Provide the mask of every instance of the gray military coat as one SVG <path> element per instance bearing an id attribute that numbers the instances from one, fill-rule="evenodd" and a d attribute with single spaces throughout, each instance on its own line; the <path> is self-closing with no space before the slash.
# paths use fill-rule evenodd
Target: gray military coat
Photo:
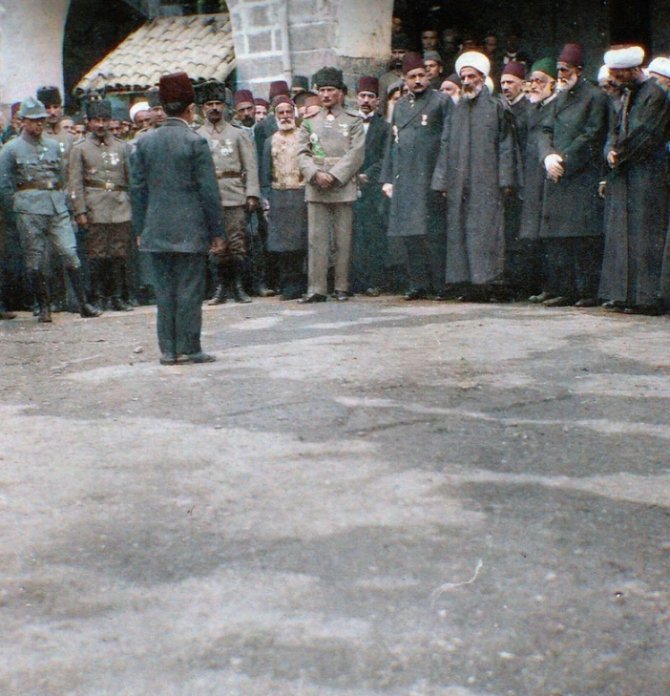
<path id="1" fill-rule="evenodd" d="M 306 201 L 328 203 L 354 202 L 357 197 L 356 175 L 363 163 L 365 154 L 365 136 L 362 119 L 356 114 L 336 105 L 331 114 L 324 108 L 313 116 L 304 119 L 299 132 L 298 163 L 306 183 Z M 319 170 L 328 172 L 337 179 L 338 184 L 330 189 L 324 191 L 310 182 Z"/>
<path id="2" fill-rule="evenodd" d="M 69 157 L 69 190 L 75 215 L 87 214 L 90 224 L 122 223 L 130 221 L 131 215 L 129 192 L 129 172 L 128 145 L 110 134 L 101 139 L 91 132 L 84 138 L 73 145 Z"/>

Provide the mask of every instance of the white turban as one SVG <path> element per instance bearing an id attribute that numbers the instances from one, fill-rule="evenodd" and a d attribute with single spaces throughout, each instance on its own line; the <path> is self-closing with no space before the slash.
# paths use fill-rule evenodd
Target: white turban
<path id="1" fill-rule="evenodd" d="M 645 54 L 643 48 L 636 46 L 631 46 L 618 49 L 612 49 L 606 52 L 604 58 L 605 65 L 610 69 L 626 69 L 638 67 L 643 63 Z"/>
<path id="2" fill-rule="evenodd" d="M 610 79 L 609 69 L 607 65 L 602 65 L 598 71 L 597 80 L 600 84 L 601 81 L 608 80 Z"/>
<path id="3" fill-rule="evenodd" d="M 129 113 L 130 118 L 133 123 L 137 114 L 142 111 L 147 111 L 151 109 L 147 101 L 141 102 L 136 103 L 130 108 Z"/>
<path id="4" fill-rule="evenodd" d="M 662 76 L 670 78 L 670 58 L 663 56 L 655 58 L 651 61 L 648 67 L 648 71 Z"/>
<path id="5" fill-rule="evenodd" d="M 488 77 L 490 72 L 490 61 L 485 55 L 477 51 L 468 51 L 460 55 L 456 61 L 455 68 L 456 72 L 460 77 L 461 70 L 466 67 L 471 67 L 481 73 L 486 77 Z"/>

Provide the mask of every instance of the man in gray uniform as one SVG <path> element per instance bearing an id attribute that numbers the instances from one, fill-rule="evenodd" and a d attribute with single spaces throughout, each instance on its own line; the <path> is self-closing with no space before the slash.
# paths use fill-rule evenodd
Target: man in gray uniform
<path id="1" fill-rule="evenodd" d="M 223 215 L 214 165 L 207 141 L 189 128 L 195 113 L 195 93 L 186 72 L 163 75 L 160 80 L 160 99 L 168 117 L 164 124 L 136 142 L 131 157 L 131 199 L 134 231 L 140 238 L 140 250 L 151 257 L 156 284 L 157 312 L 157 332 L 162 364 L 175 365 L 181 356 L 181 362 L 196 363 L 212 362 L 214 357 L 202 351 L 200 339 L 202 319 L 201 305 L 205 292 L 206 259 L 208 251 L 217 253 L 224 244 Z"/>
<path id="2" fill-rule="evenodd" d="M 132 308 L 122 300 L 127 263 L 130 256 L 130 224 L 131 214 L 128 190 L 129 180 L 129 168 L 126 144 L 108 133 L 112 110 L 108 100 L 96 100 L 85 105 L 90 129 L 87 135 L 73 146 L 70 154 L 69 185 L 76 221 L 80 228 L 88 230 L 86 243 L 91 275 L 91 285 L 94 295 L 99 299 L 110 297 L 111 308 L 117 311 L 128 311 Z"/>
<path id="3" fill-rule="evenodd" d="M 206 121 L 196 132 L 207 140 L 213 157 L 222 204 L 225 210 L 226 227 L 228 243 L 226 253 L 214 259 L 216 274 L 216 289 L 210 304 L 220 304 L 226 301 L 226 279 L 230 279 L 233 299 L 237 302 L 247 303 L 252 301 L 243 289 L 243 275 L 247 251 L 246 244 L 247 214 L 258 207 L 260 192 L 257 157 L 254 143 L 245 131 L 228 123 L 224 118 L 225 106 L 225 86 L 220 83 L 209 83 L 199 94 Z M 252 93 L 241 91 L 236 94 L 236 102 L 240 94 L 244 98 Z"/>
<path id="4" fill-rule="evenodd" d="M 50 303 L 47 283 L 43 270 L 44 257 L 49 241 L 62 258 L 79 304 L 79 310 L 82 317 L 97 317 L 101 312 L 86 302 L 80 270 L 81 264 L 76 251 L 76 241 L 66 202 L 65 181 L 65 164 L 58 142 L 43 136 L 47 113 L 42 103 L 30 96 L 22 104 L 19 112 L 23 127 L 21 135 L 6 145 L 0 154 L 0 198 L 5 209 L 15 213 L 25 259 L 25 265 L 39 305 L 39 322 L 51 322 Z"/>
<path id="5" fill-rule="evenodd" d="M 347 111 L 341 106 L 344 86 L 341 71 L 332 67 L 324 67 L 314 75 L 313 81 L 319 92 L 323 108 L 313 116 L 304 118 L 300 132 L 298 162 L 306 184 L 306 200 L 308 204 L 308 294 L 302 301 L 309 303 L 326 301 L 327 297 L 327 277 L 329 253 L 331 246 L 331 226 L 335 273 L 335 299 L 342 301 L 348 299 L 352 241 L 353 205 L 357 198 L 356 174 L 364 162 L 365 150 L 365 133 L 362 121 L 355 112 Z"/>

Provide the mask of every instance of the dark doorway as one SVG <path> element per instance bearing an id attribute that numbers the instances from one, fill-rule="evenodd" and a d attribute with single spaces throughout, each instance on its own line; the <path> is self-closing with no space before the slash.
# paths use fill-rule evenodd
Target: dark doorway
<path id="1" fill-rule="evenodd" d="M 622 0 L 610 0 L 610 31 L 612 44 L 623 44 L 630 43 L 641 44 L 651 50 L 651 14 L 649 1 L 634 3 Z"/>
<path id="2" fill-rule="evenodd" d="M 78 108 L 71 94 L 75 85 L 88 70 L 101 60 L 130 33 L 147 20 L 142 14 L 121 0 L 72 0 L 65 28 L 63 51 L 63 57 L 66 109 L 71 112 Z"/>

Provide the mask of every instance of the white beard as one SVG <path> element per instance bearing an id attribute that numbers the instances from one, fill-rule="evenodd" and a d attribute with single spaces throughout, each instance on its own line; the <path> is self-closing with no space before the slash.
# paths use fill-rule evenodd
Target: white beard
<path id="1" fill-rule="evenodd" d="M 561 92 L 570 90 L 573 86 L 574 87 L 578 79 L 578 75 L 575 75 L 566 81 L 561 79 L 557 80 L 556 86 L 556 90 Z"/>
<path id="2" fill-rule="evenodd" d="M 478 97 L 481 92 L 483 88 L 483 84 L 479 84 L 472 92 L 467 91 L 464 89 L 461 90 L 461 98 L 468 100 L 473 100 Z"/>
<path id="3" fill-rule="evenodd" d="M 292 122 L 278 122 L 278 129 L 282 131 L 290 131 L 294 130 L 296 126 L 294 121 L 290 121 Z"/>

